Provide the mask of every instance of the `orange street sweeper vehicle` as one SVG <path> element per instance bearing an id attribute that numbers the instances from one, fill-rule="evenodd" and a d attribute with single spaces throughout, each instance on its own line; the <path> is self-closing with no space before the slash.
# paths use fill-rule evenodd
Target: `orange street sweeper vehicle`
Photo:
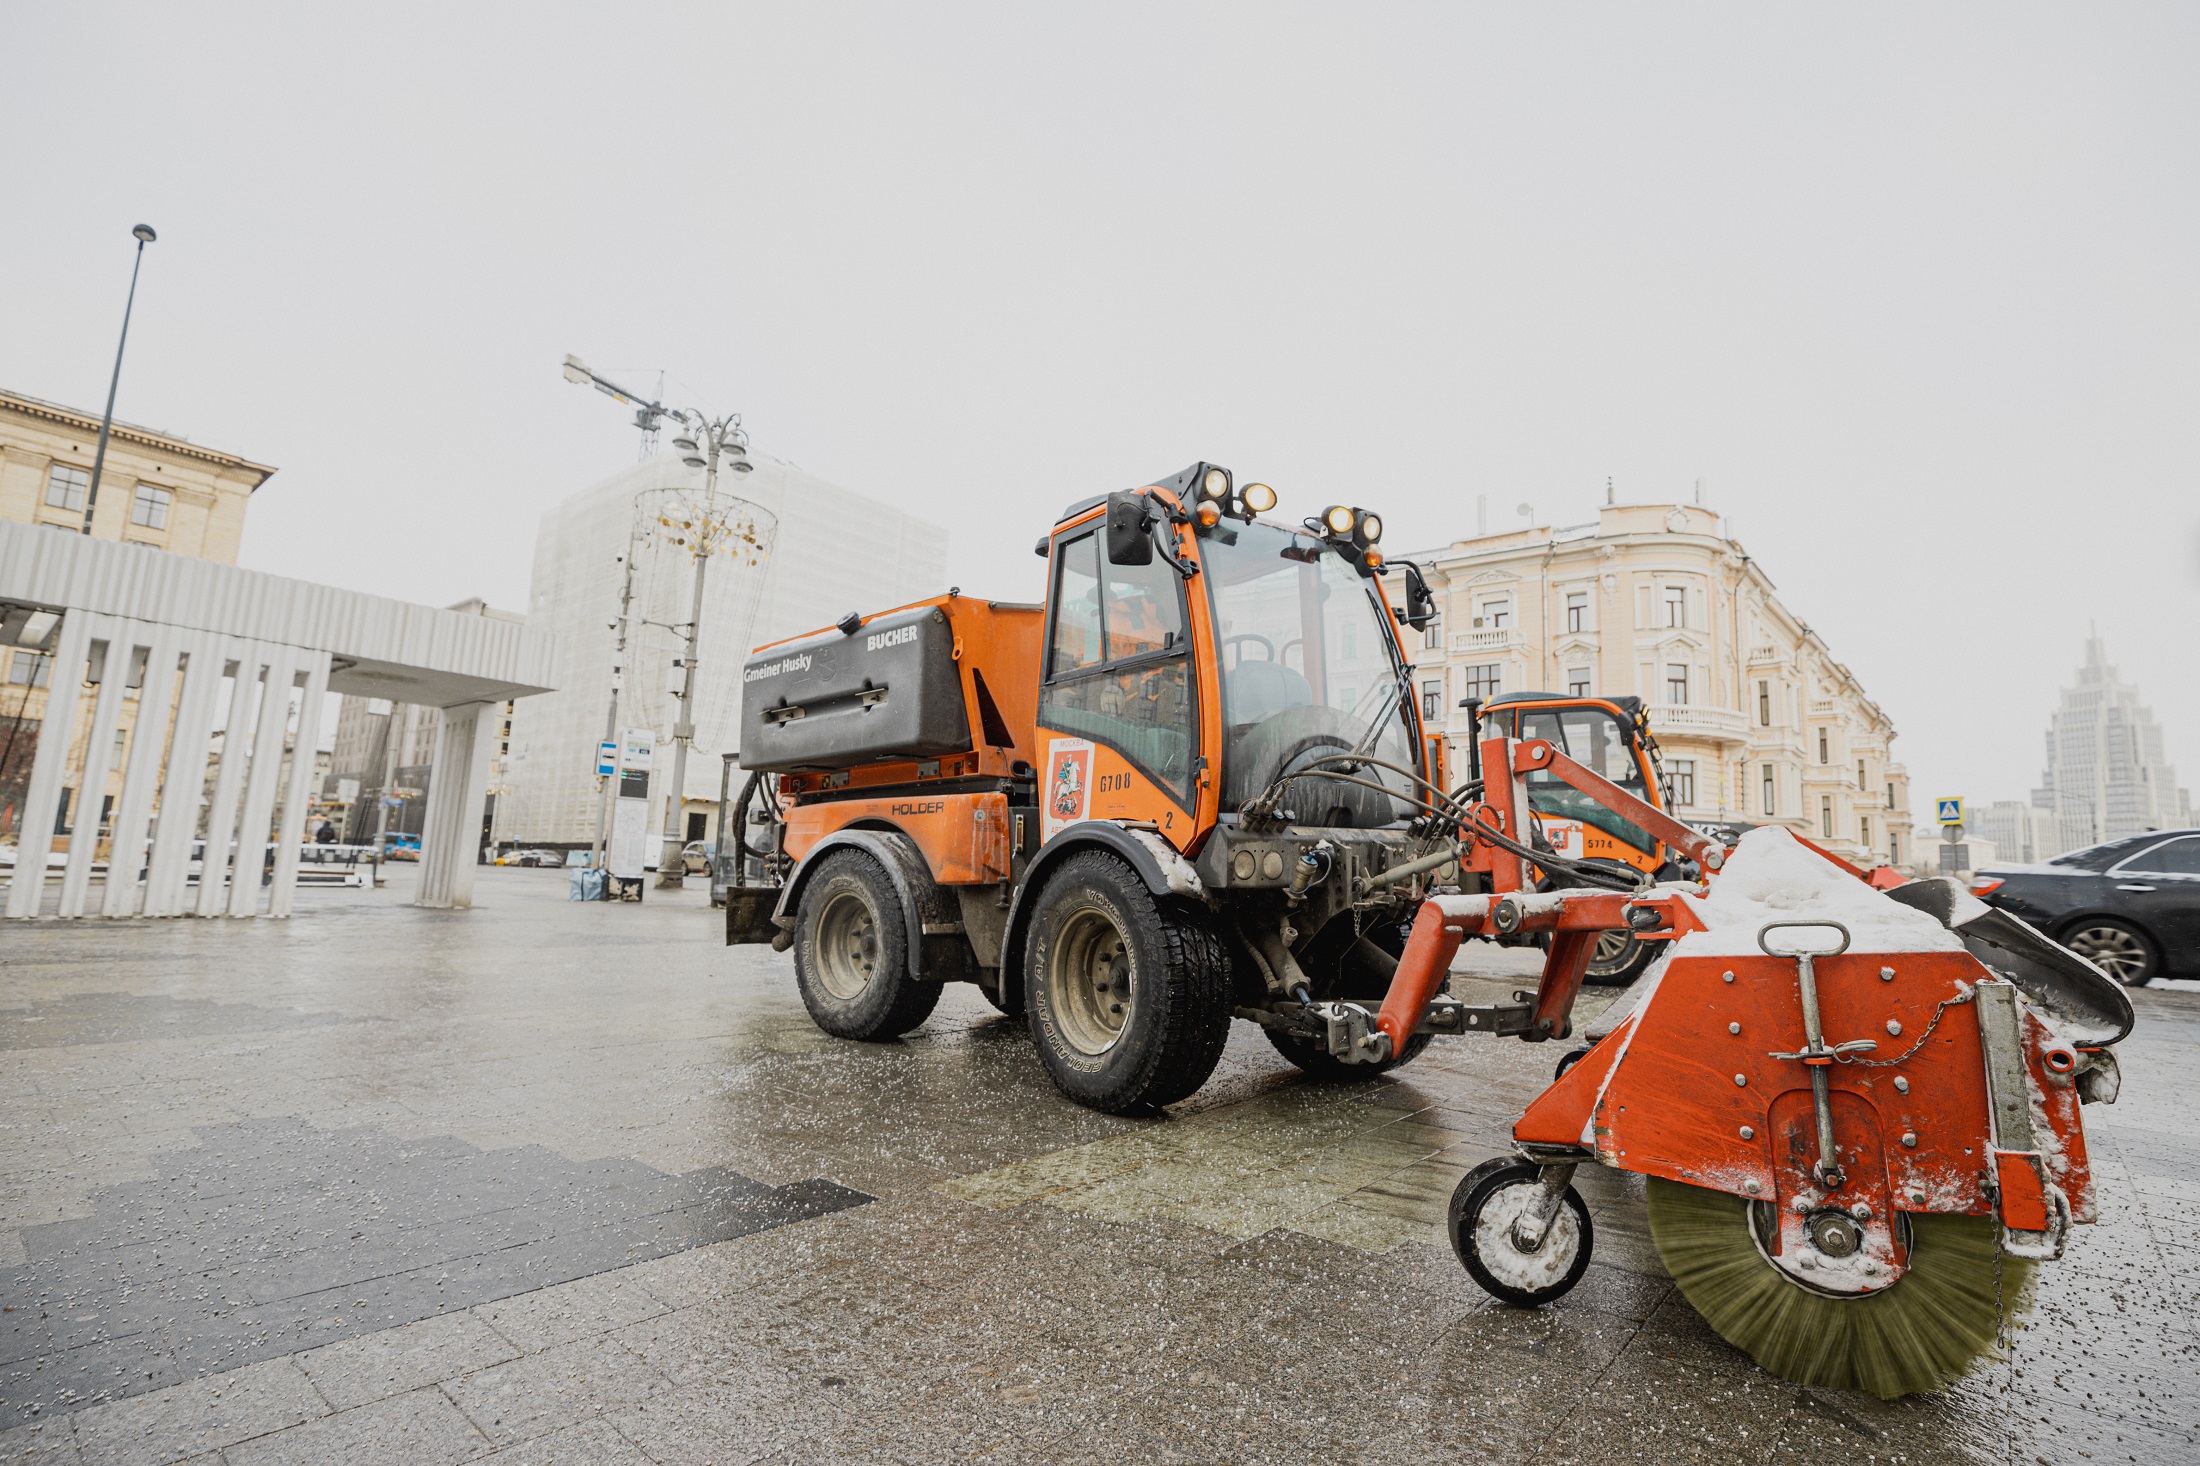
<path id="1" fill-rule="evenodd" d="M 1582 1163 L 1648 1176 L 1653 1235 L 1685 1294 L 1721 1332 L 1787 1378 L 1893 1394 L 1939 1386 L 1987 1352 L 2033 1261 L 2056 1254 L 2093 1208 L 2077 1101 L 2115 1095 L 2113 1045 L 2130 1027 L 2129 1000 L 2089 964 L 1942 881 L 1886 885 L 1781 829 L 1756 830 L 1731 849 L 1665 814 L 1638 721 L 1612 700 L 1513 698 L 1485 709 L 1460 783 L 1416 705 L 1399 627 L 1424 625 L 1435 605 L 1410 564 L 1402 613 L 1381 593 L 1380 515 L 1338 504 L 1294 527 L 1262 520 L 1276 496 L 1204 462 L 1156 484 L 1071 505 L 1037 548 L 1049 563 L 1045 604 L 1019 606 L 950 594 L 758 649 L 745 668 L 742 758 L 751 779 L 733 814 L 737 862 L 763 878 L 727 891 L 728 939 L 792 948 L 800 996 L 821 1028 L 849 1039 L 892 1038 L 924 1021 L 946 981 L 972 981 L 1004 1012 L 1024 1015 L 1049 1076 L 1073 1100 L 1120 1113 L 1180 1100 L 1213 1071 L 1233 1018 L 1255 1022 L 1283 1055 L 1317 1078 L 1372 1074 L 1410 1062 L 1438 1035 L 1476 1032 L 1563 1041 L 1582 982 L 1621 950 L 1642 979 L 1515 1126 L 1515 1152 L 1467 1175 L 1449 1210 L 1455 1249 L 1478 1283 L 1516 1305 L 1557 1299 L 1587 1268 L 1594 1228 L 1572 1179 Z M 1458 943 L 1473 936 L 1545 947 L 1542 979 L 1508 1003 L 1469 1005 L 1443 992 Z M 1550 827 L 1569 819 L 1625 846 L 1604 851 Z"/>

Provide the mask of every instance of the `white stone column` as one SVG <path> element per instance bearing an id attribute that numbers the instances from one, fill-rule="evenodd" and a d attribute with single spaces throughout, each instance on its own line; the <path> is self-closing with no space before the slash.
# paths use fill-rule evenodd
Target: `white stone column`
<path id="1" fill-rule="evenodd" d="M 307 651 L 305 684 L 297 729 L 293 741 L 289 779 L 283 795 L 267 916 L 284 918 L 291 914 L 299 864 L 300 844 L 304 836 L 304 817 L 309 800 L 322 703 L 332 660 L 326 651 Z"/>
<path id="2" fill-rule="evenodd" d="M 90 645 L 90 614 L 79 610 L 66 611 L 55 633 L 56 646 L 48 681 L 48 693 L 19 829 L 18 855 L 6 915 L 15 919 L 35 918 L 40 914 L 45 877 L 66 766 Z"/>
<path id="3" fill-rule="evenodd" d="M 99 686 L 80 771 L 67 863 L 64 870 L 57 916 L 71 919 L 82 916 L 92 867 L 97 853 L 99 817 L 108 777 L 114 766 L 114 744 L 121 702 L 136 647 L 137 623 L 110 617 L 96 617 L 91 634 L 106 643 Z"/>
<path id="4" fill-rule="evenodd" d="M 111 825 L 108 871 L 99 914 L 106 917 L 129 917 L 138 913 L 138 877 L 148 829 L 169 734 L 169 714 L 176 688 L 181 629 L 160 623 L 143 629 L 150 643 L 144 678 L 140 686 L 122 786 Z"/>
<path id="5" fill-rule="evenodd" d="M 442 908 L 470 908 L 478 858 L 483 803 L 486 796 L 490 745 L 496 726 L 496 703 L 478 702 L 443 708 L 421 844 L 421 873 L 414 905 Z"/>
<path id="6" fill-rule="evenodd" d="M 208 749 L 229 649 L 227 639 L 209 632 L 187 632 L 184 649 L 188 656 L 154 828 L 155 832 L 142 914 L 163 917 L 183 914 L 190 853 L 196 838 L 200 802 L 204 799 Z"/>
<path id="7" fill-rule="evenodd" d="M 199 917 L 219 916 L 225 901 L 231 846 L 237 830 L 237 804 L 249 758 L 249 723 L 266 650 L 254 641 L 237 646 L 232 695 L 224 727 L 222 751 L 217 766 L 215 787 L 210 802 L 199 890 L 194 910 Z"/>
<path id="8" fill-rule="evenodd" d="M 255 733 L 228 899 L 229 917 L 256 916 L 260 911 L 261 873 L 268 851 L 274 810 L 299 649 L 278 643 L 271 648 Z"/>

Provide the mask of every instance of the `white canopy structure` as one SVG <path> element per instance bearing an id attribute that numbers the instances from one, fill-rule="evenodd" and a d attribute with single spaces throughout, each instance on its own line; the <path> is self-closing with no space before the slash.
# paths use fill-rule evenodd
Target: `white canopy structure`
<path id="1" fill-rule="evenodd" d="M 0 521 L 0 644 L 51 651 L 46 714 L 38 728 L 6 916 L 86 915 L 102 806 L 119 771 L 106 838 L 108 875 L 96 914 L 107 916 L 288 916 L 292 905 L 324 692 L 334 690 L 442 708 L 417 904 L 470 907 L 496 704 L 552 688 L 554 638 L 514 623 L 456 613 L 27 524 Z M 44 913 L 45 873 L 73 788 L 78 802 L 55 913 Z M 197 892 L 187 892 L 192 863 L 200 865 Z M 273 846 L 272 881 L 262 878 Z"/>

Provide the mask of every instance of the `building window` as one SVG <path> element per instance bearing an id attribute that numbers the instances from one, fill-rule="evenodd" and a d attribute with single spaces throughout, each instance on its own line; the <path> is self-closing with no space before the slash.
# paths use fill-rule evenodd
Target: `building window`
<path id="1" fill-rule="evenodd" d="M 1871 822 L 1868 816 L 1859 816 L 1859 844 L 1867 850 L 1871 848 Z"/>
<path id="2" fill-rule="evenodd" d="M 13 685 L 44 688 L 50 684 L 51 659 L 42 653 L 27 652 L 16 652 L 8 672 L 8 681 Z"/>
<path id="3" fill-rule="evenodd" d="M 1467 667 L 1466 697 L 1486 702 L 1501 694 L 1503 664 L 1480 664 Z"/>
<path id="4" fill-rule="evenodd" d="M 1565 602 L 1566 630 L 1572 633 L 1579 633 L 1585 631 L 1588 612 L 1588 594 L 1584 592 L 1567 593 Z"/>
<path id="5" fill-rule="evenodd" d="M 159 530 L 167 527 L 172 499 L 171 491 L 142 484 L 136 487 L 130 520 L 133 525 Z"/>
<path id="6" fill-rule="evenodd" d="M 1511 601 L 1507 598 L 1483 602 L 1481 616 L 1476 619 L 1476 626 L 1480 629 L 1500 630 L 1508 628 L 1511 623 Z"/>
<path id="7" fill-rule="evenodd" d="M 1889 865 L 1899 864 L 1900 860 L 1899 851 L 1899 835 L 1891 830 L 1889 836 Z"/>
<path id="8" fill-rule="evenodd" d="M 1857 787 L 1860 792 L 1867 788 L 1867 778 L 1866 761 L 1859 759 L 1857 765 L 1857 776 L 1858 780 Z"/>
<path id="9" fill-rule="evenodd" d="M 1759 718 L 1761 727 L 1771 727 L 1771 702 L 1769 688 L 1769 682 L 1761 680 L 1758 684 Z"/>
<path id="10" fill-rule="evenodd" d="M 1830 795 L 1821 795 L 1821 825 L 1823 838 L 1830 840 L 1834 837 L 1834 817 L 1833 802 Z"/>
<path id="11" fill-rule="evenodd" d="M 1571 669 L 1567 674 L 1568 695 L 1576 697 L 1592 696 L 1592 674 L 1589 668 Z"/>
<path id="12" fill-rule="evenodd" d="M 1434 723 L 1442 717 L 1443 685 L 1442 680 L 1430 680 L 1422 683 L 1422 716 L 1425 723 Z"/>
<path id="13" fill-rule="evenodd" d="M 1672 799 L 1676 808 L 1694 807 L 1696 801 L 1696 765 L 1693 759 L 1675 759 L 1669 764 Z"/>
<path id="14" fill-rule="evenodd" d="M 1828 729 L 1821 727 L 1818 731 L 1817 741 L 1818 745 L 1818 761 L 1822 766 L 1830 761 Z"/>
<path id="15" fill-rule="evenodd" d="M 1441 614 L 1433 615 L 1424 628 L 1424 648 L 1430 650 L 1441 650 L 1443 646 L 1442 625 Z"/>
<path id="16" fill-rule="evenodd" d="M 1762 813 L 1767 817 L 1776 815 L 1776 770 L 1774 765 L 1768 763 L 1762 766 Z"/>
<path id="17" fill-rule="evenodd" d="M 1665 626 L 1675 628 L 1683 628 L 1687 625 L 1686 610 L 1686 589 L 1678 586 L 1663 587 L 1663 596 L 1665 611 Z"/>
<path id="18" fill-rule="evenodd" d="M 1885 787 L 1886 808 L 1890 811 L 1896 810 L 1895 793 L 1895 787 L 1890 780 Z"/>
<path id="19" fill-rule="evenodd" d="M 1689 669 L 1686 664 L 1667 664 L 1666 700 L 1669 705 L 1684 706 L 1689 702 L 1688 690 Z"/>
<path id="20" fill-rule="evenodd" d="M 70 511 L 81 511 L 85 506 L 90 479 L 87 471 L 56 463 L 50 468 L 45 493 L 45 502 L 47 506 Z"/>

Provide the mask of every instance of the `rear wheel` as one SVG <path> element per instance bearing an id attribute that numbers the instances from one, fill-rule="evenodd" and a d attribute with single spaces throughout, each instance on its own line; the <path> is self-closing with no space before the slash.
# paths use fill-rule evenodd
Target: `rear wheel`
<path id="1" fill-rule="evenodd" d="M 940 1000 L 941 984 L 917 980 L 909 969 L 907 925 L 899 896 L 883 865 L 861 851 L 845 850 L 832 854 L 809 880 L 798 903 L 794 950 L 798 989 L 807 1010 L 820 1028 L 839 1037 L 868 1041 L 892 1039 L 922 1024 Z"/>
<path id="2" fill-rule="evenodd" d="M 2063 933 L 2062 943 L 2072 951 L 2092 962 L 2121 984 L 2131 987 L 2144 987 L 2161 972 L 2160 958 L 2153 943 L 2137 928 L 2111 917 L 2082 918 Z"/>
<path id="3" fill-rule="evenodd" d="M 1220 941 L 1195 913 L 1158 900 L 1129 865 L 1102 850 L 1072 856 L 1050 879 L 1033 912 L 1025 966 L 1025 1013 L 1050 1078 L 1067 1097 L 1093 1108 L 1117 1114 L 1172 1103 L 1198 1090 L 1218 1062 L 1230 1025 L 1228 965 Z"/>

